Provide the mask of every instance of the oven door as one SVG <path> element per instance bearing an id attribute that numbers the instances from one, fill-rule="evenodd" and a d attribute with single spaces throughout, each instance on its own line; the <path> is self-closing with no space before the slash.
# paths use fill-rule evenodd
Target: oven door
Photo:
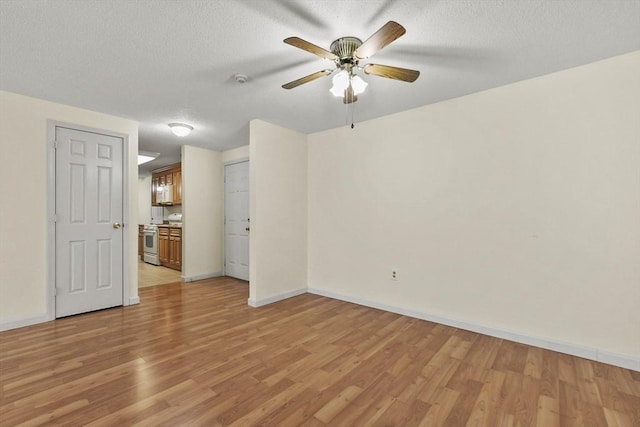
<path id="1" fill-rule="evenodd" d="M 157 229 L 153 230 L 145 229 L 143 233 L 144 249 L 143 257 L 143 261 L 155 265 L 160 265 L 158 254 L 158 233 Z"/>
<path id="2" fill-rule="evenodd" d="M 158 252 L 158 234 L 157 230 L 144 230 L 144 253 L 157 254 Z"/>

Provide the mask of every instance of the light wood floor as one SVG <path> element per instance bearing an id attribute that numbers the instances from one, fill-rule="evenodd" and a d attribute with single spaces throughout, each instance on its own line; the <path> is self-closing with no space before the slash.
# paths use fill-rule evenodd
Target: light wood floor
<path id="1" fill-rule="evenodd" d="M 181 273 L 182 272 L 161 266 L 157 266 L 143 262 L 144 261 L 138 260 L 138 288 L 153 286 L 164 284 L 182 282 Z"/>
<path id="2" fill-rule="evenodd" d="M 0 333 L 0 425 L 53 425 L 244 426 L 258 425 L 277 426 L 365 425 L 396 426 L 640 426 L 640 373 L 318 296 L 307 294 L 257 309 L 247 306 L 248 284 L 233 279 L 219 278 L 186 284 L 173 284 L 140 289 L 141 304 L 61 319 L 52 322 Z"/>

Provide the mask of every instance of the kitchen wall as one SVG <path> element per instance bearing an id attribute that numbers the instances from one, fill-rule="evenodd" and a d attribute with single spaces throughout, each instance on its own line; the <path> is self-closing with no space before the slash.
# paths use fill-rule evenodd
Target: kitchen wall
<path id="1" fill-rule="evenodd" d="M 48 179 L 47 153 L 52 146 L 48 133 L 48 120 L 52 120 L 120 133 L 128 136 L 128 185 L 125 189 L 126 201 L 125 222 L 135 222 L 138 217 L 138 177 L 137 173 L 138 125 L 134 121 L 7 92 L 0 90 L 0 149 L 5 160 L 0 171 L 0 193 L 3 197 L 0 207 L 0 330 L 51 320 L 53 314 L 50 293 L 52 286 L 48 281 L 48 236 L 47 199 Z M 124 227 L 127 258 L 124 277 L 129 287 L 129 295 L 125 299 L 125 304 L 137 302 L 137 272 L 136 266 L 137 246 L 137 227 Z"/>
<path id="2" fill-rule="evenodd" d="M 138 224 L 149 224 L 151 220 L 151 188 L 152 180 L 151 176 L 146 176 L 138 179 Z"/>
<path id="3" fill-rule="evenodd" d="M 259 120 L 252 120 L 250 124 L 250 205 L 251 230 L 250 237 L 250 287 L 249 304 L 255 306 L 262 305 L 284 297 L 306 292 L 307 281 L 307 150 L 306 135 Z"/>
<path id="4" fill-rule="evenodd" d="M 339 128 L 308 136 L 308 283 L 310 291 L 578 354 L 640 370 L 640 51 L 611 59 L 358 124 L 355 129 Z M 279 164 L 270 185 L 282 183 L 290 175 L 285 164 Z M 285 278 L 287 262 L 273 264 Z M 391 280 L 391 270 L 398 270 L 398 280 Z M 278 210 L 289 211 L 288 204 L 278 204 Z"/>
<path id="5" fill-rule="evenodd" d="M 182 213 L 182 205 L 173 205 L 171 206 L 165 206 L 163 212 L 163 218 L 167 221 L 170 214 L 178 213 Z"/>

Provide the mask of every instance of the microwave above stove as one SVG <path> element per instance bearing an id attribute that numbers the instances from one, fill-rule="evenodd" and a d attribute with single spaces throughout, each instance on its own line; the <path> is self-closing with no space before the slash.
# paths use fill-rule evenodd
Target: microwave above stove
<path id="1" fill-rule="evenodd" d="M 156 197 L 156 203 L 161 204 L 169 205 L 173 204 L 173 185 L 169 184 L 163 185 L 158 187 Z"/>

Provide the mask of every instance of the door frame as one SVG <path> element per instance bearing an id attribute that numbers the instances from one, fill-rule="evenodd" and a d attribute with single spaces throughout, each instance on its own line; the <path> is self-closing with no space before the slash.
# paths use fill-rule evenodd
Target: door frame
<path id="1" fill-rule="evenodd" d="M 129 272 L 131 267 L 129 260 L 130 256 L 130 246 L 129 241 L 130 229 L 135 228 L 137 237 L 137 227 L 131 226 L 129 192 L 129 164 L 130 160 L 129 151 L 129 135 L 127 134 L 49 119 L 47 123 L 47 135 L 46 139 L 47 151 L 47 240 L 46 303 L 48 321 L 56 319 L 55 305 L 56 251 L 55 206 L 56 198 L 56 169 L 55 148 L 56 128 L 60 127 L 75 130 L 106 135 L 122 139 L 123 143 L 123 171 L 122 192 L 123 202 L 122 207 L 123 229 L 122 249 L 123 299 L 123 306 L 127 306 L 133 303 L 130 294 Z"/>
<path id="2" fill-rule="evenodd" d="M 222 227 L 223 232 L 222 245 L 222 275 L 226 277 L 226 217 L 225 213 L 226 209 L 226 166 L 228 166 L 240 163 L 249 162 L 250 166 L 250 157 L 243 157 L 231 160 L 223 162 L 222 168 L 223 186 L 223 204 Z M 250 244 L 250 238 L 249 240 L 249 246 Z M 249 262 L 251 266 L 251 261 L 249 261 Z"/>

